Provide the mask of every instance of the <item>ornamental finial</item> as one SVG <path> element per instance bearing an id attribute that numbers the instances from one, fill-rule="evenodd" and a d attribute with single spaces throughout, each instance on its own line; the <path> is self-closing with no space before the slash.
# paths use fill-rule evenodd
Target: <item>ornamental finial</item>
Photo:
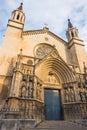
<path id="1" fill-rule="evenodd" d="M 69 18 L 68 20 L 68 28 L 72 28 L 73 26 Z"/>

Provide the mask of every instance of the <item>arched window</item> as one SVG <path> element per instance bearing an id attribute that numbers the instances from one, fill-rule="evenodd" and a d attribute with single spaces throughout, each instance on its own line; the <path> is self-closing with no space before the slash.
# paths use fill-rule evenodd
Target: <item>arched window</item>
<path id="1" fill-rule="evenodd" d="M 18 14 L 16 18 L 18 20 L 19 20 L 20 14 Z"/>
<path id="2" fill-rule="evenodd" d="M 71 33 L 72 37 L 74 37 L 74 33 L 72 31 Z"/>

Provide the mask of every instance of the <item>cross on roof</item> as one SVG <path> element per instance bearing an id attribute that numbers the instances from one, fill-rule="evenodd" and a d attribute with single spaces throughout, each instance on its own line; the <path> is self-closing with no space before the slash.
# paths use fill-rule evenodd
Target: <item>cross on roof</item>
<path id="1" fill-rule="evenodd" d="M 46 23 L 43 25 L 47 28 L 48 28 L 48 24 Z"/>

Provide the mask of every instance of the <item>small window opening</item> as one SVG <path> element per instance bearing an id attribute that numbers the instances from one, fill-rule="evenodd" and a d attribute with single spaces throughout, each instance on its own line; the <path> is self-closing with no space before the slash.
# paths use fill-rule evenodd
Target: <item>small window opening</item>
<path id="1" fill-rule="evenodd" d="M 16 19 L 19 20 L 20 15 L 18 14 Z"/>
<path id="2" fill-rule="evenodd" d="M 72 37 L 74 37 L 74 33 L 72 31 L 71 33 Z"/>

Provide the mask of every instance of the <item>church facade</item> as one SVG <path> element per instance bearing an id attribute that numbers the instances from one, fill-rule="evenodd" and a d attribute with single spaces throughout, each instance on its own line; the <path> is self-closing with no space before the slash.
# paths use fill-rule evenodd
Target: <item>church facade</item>
<path id="1" fill-rule="evenodd" d="M 78 29 L 73 26 L 69 19 L 68 22 L 68 28 L 66 34 L 67 38 L 67 42 L 58 36 L 51 32 L 46 25 L 43 29 L 37 30 L 32 30 L 24 31 L 25 13 L 24 15 L 22 4 L 16 9 L 12 12 L 11 17 L 8 22 L 5 36 L 3 42 L 0 55 L 0 118 L 5 119 L 34 119 L 40 121 L 45 119 L 49 120 L 76 119 L 83 118 L 87 118 L 87 77 L 86 73 L 87 69 L 86 67 L 87 63 L 87 54 L 86 54 L 83 40 L 80 39 L 78 35 Z"/>

